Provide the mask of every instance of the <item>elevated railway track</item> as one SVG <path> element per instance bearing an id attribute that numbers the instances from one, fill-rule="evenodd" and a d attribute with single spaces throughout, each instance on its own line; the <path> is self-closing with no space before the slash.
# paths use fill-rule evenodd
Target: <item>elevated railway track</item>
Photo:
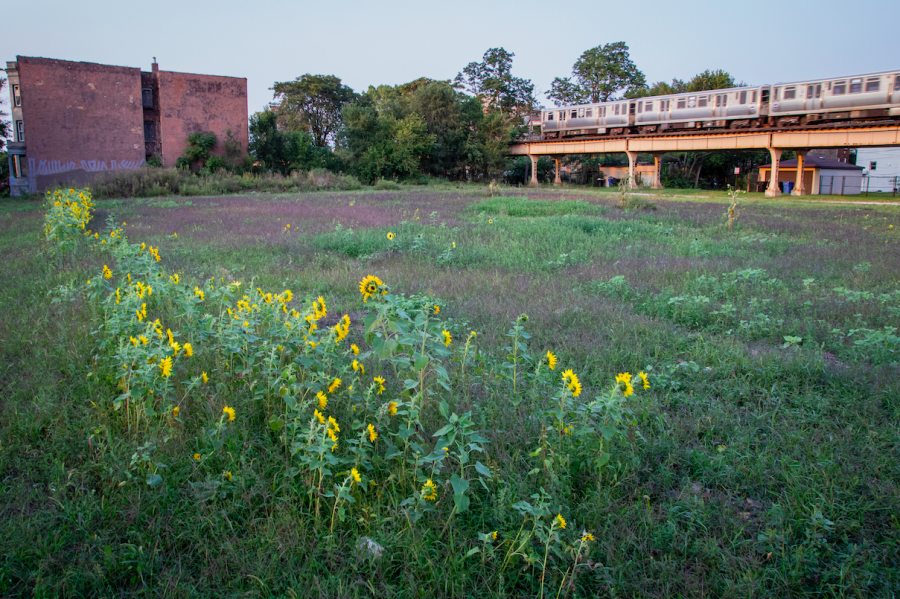
<path id="1" fill-rule="evenodd" d="M 900 125 L 896 121 L 862 122 L 835 123 L 794 127 L 771 127 L 756 129 L 736 129 L 705 131 L 688 131 L 682 130 L 660 133 L 642 133 L 614 136 L 572 136 L 559 139 L 539 139 L 535 137 L 514 142 L 509 149 L 510 155 L 528 155 L 532 162 L 531 183 L 537 184 L 536 167 L 538 158 L 546 155 L 556 161 L 556 181 L 559 182 L 559 158 L 571 154 L 597 154 L 622 152 L 628 156 L 630 181 L 634 181 L 634 168 L 639 153 L 649 153 L 654 157 L 655 175 L 653 187 L 660 188 L 660 160 L 663 154 L 670 152 L 695 152 L 725 150 L 768 150 L 771 156 L 772 172 L 766 192 L 766 197 L 774 197 L 780 194 L 778 183 L 778 166 L 782 153 L 786 150 L 796 151 L 798 160 L 797 179 L 792 195 L 805 195 L 809 192 L 804 186 L 802 173 L 806 155 L 811 148 L 878 147 L 900 146 Z"/>

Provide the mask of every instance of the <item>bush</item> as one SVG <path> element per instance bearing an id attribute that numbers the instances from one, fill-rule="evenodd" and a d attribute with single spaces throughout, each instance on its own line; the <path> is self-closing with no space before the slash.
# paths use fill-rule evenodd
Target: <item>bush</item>
<path id="1" fill-rule="evenodd" d="M 656 210 L 657 208 L 653 202 L 639 196 L 631 195 L 625 201 L 623 208 L 626 210 Z"/>
<path id="2" fill-rule="evenodd" d="M 110 172 L 95 178 L 91 186 L 94 196 L 98 198 L 155 197 L 169 195 L 193 196 L 230 194 L 251 191 L 278 193 L 339 190 L 345 191 L 362 189 L 360 182 L 353 176 L 333 173 L 324 169 L 314 169 L 310 171 L 294 171 L 289 177 L 274 173 L 255 175 L 246 172 L 242 177 L 225 170 L 222 165 L 217 165 L 218 170 L 205 169 L 199 176 L 184 170 L 148 168 L 126 171 Z M 213 162 L 221 157 L 213 156 L 208 163 Z"/>
<path id="3" fill-rule="evenodd" d="M 376 189 L 383 190 L 398 190 L 402 187 L 399 184 L 391 180 L 385 179 L 379 179 L 374 186 Z"/>

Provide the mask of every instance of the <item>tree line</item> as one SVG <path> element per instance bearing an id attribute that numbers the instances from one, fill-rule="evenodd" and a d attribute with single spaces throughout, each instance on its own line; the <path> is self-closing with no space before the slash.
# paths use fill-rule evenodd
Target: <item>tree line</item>
<path id="1" fill-rule="evenodd" d="M 250 152 L 254 170 L 288 174 L 292 171 L 319 168 L 350 174 L 369 184 L 381 179 L 404 180 L 494 180 L 525 181 L 527 166 L 521 158 L 517 162 L 505 155 L 508 144 L 530 127 L 531 116 L 543 108 L 529 79 L 512 75 L 514 54 L 501 47 L 488 49 L 480 62 L 470 62 L 451 80 L 437 80 L 424 77 L 402 85 L 378 85 L 357 93 L 334 75 L 305 74 L 293 80 L 273 84 L 273 103 L 250 117 Z M 569 77 L 556 77 L 545 97 L 557 106 L 739 86 L 733 77 L 724 70 L 707 70 L 690 79 L 648 84 L 645 75 L 633 62 L 624 41 L 589 48 L 576 60 Z M 680 155 L 666 158 L 683 181 L 698 185 L 702 166 L 711 155 Z M 736 160 L 746 165 L 746 157 L 714 160 L 726 174 Z M 567 159 L 578 164 L 603 159 L 583 157 Z M 537 170 L 544 179 L 553 176 L 546 164 Z"/>

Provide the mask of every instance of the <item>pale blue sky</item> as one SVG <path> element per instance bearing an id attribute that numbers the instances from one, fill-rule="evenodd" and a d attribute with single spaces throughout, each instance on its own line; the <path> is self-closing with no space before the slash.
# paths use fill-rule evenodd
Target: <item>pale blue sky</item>
<path id="1" fill-rule="evenodd" d="M 154 55 L 164 70 L 247 77 L 250 113 L 270 102 L 272 82 L 288 80 L 305 73 L 336 75 L 358 92 L 373 84 L 400 84 L 422 76 L 438 79 L 452 78 L 470 61 L 479 61 L 487 48 L 501 46 L 515 53 L 513 74 L 531 79 L 540 93 L 549 89 L 553 77 L 568 75 L 575 60 L 586 48 L 623 40 L 629 45 L 632 59 L 651 81 L 687 78 L 705 69 L 723 68 L 740 80 L 756 84 L 900 68 L 900 44 L 897 32 L 900 3 L 895 0 L 770 2 L 733 2 L 729 0 L 635 0 L 616 2 L 498 2 L 463 0 L 451 2 L 278 2 L 163 0 L 149 2 L 45 0 L 0 0 L 3 28 L 0 38 L 0 61 L 13 60 L 17 54 L 149 68 Z M 8 112 L 8 96 L 4 93 L 4 111 Z"/>

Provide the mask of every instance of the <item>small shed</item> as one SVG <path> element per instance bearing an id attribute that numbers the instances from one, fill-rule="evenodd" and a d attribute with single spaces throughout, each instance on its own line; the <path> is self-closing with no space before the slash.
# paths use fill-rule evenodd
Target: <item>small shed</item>
<path id="1" fill-rule="evenodd" d="M 812 195 L 851 195 L 860 194 L 862 189 L 862 177 L 863 167 L 834 160 L 825 159 L 809 154 L 805 159 L 803 167 L 804 188 Z M 797 180 L 798 159 L 780 161 L 778 169 L 778 182 L 783 193 L 790 193 Z M 759 183 L 770 181 L 772 165 L 768 164 L 759 167 Z"/>

